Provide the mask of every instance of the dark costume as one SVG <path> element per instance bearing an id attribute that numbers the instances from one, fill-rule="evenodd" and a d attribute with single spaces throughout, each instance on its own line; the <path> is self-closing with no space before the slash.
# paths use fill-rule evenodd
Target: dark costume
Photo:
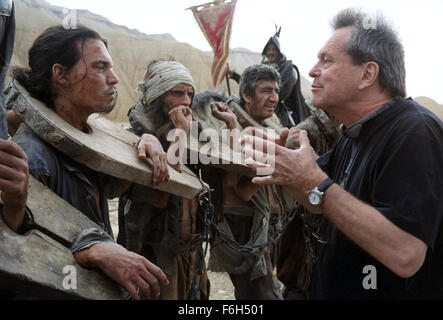
<path id="1" fill-rule="evenodd" d="M 280 30 L 274 36 L 269 39 L 262 52 L 263 58 L 262 64 L 266 64 L 276 68 L 280 75 L 281 81 L 279 91 L 279 103 L 274 111 L 279 119 L 282 126 L 290 128 L 305 120 L 310 114 L 309 109 L 301 92 L 301 77 L 298 68 L 292 61 L 287 59 L 283 53 L 281 53 L 279 40 Z M 275 45 L 279 52 L 279 58 L 273 63 L 268 62 L 265 54 L 268 46 L 272 43 Z M 231 77 L 234 80 L 239 83 L 240 79 L 240 75 L 234 72 Z"/>
<path id="2" fill-rule="evenodd" d="M 318 160 L 319 166 L 339 185 L 358 199 L 371 205 L 398 227 L 425 242 L 428 248 L 424 263 L 417 273 L 407 279 L 399 277 L 355 244 L 332 223 L 328 221 L 322 236 L 328 244 L 319 246 L 318 259 L 313 280 L 312 299 L 443 299 L 443 250 L 442 225 L 443 205 L 442 199 L 443 189 L 443 124 L 436 116 L 412 100 L 395 99 L 362 121 L 361 131 L 352 138 L 341 137 L 334 148 L 328 153 Z M 366 290 L 362 284 L 365 275 L 362 271 L 366 266 L 374 266 L 376 270 L 376 290 Z"/>
<path id="3" fill-rule="evenodd" d="M 15 26 L 14 3 L 10 0 L 0 0 L 0 119 L 1 123 L 0 128 L 0 138 L 7 139 L 8 135 L 6 121 L 6 114 L 5 99 L 3 91 L 6 76 L 13 51 L 15 35 Z"/>

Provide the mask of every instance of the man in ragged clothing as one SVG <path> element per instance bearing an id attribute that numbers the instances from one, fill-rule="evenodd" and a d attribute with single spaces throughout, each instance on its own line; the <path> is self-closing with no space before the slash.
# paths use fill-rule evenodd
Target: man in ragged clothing
<path id="1" fill-rule="evenodd" d="M 274 245 L 265 245 L 274 235 L 276 220 L 280 226 L 291 204 L 285 197 L 282 189 L 274 186 L 258 187 L 252 184 L 251 178 L 233 173 L 225 173 L 223 183 L 223 218 L 218 225 L 221 230 L 237 243 L 237 248 L 242 251 L 234 250 L 223 241 L 220 237 L 216 237 L 211 246 L 211 252 L 208 269 L 219 272 L 228 272 L 235 288 L 235 297 L 239 300 L 279 300 L 283 299 L 280 287 L 277 279 L 273 274 L 273 263 Z M 260 125 L 264 125 L 264 121 L 271 117 L 279 101 L 279 93 L 280 76 L 274 68 L 261 64 L 248 67 L 244 72 L 240 81 L 240 104 L 253 120 Z M 213 115 L 220 120 L 225 121 L 228 130 L 243 129 L 239 122 L 243 122 L 223 102 L 217 102 L 211 105 Z M 258 248 L 251 251 L 241 250 L 248 246 Z"/>
<path id="2" fill-rule="evenodd" d="M 209 299 L 209 283 L 204 262 L 200 254 L 203 227 L 197 213 L 199 209 L 196 199 L 191 200 L 145 187 L 134 185 L 119 199 L 119 232 L 118 241 L 128 249 L 144 256 L 159 265 L 169 278 L 170 286 L 162 287 L 160 299 L 167 300 L 182 300 L 191 298 L 193 294 L 192 284 L 196 272 L 201 268 L 202 276 L 196 276 L 195 283 L 200 283 L 198 292 L 195 297 L 199 299 Z M 166 139 L 170 130 L 181 129 L 189 136 L 192 117 L 191 107 L 195 92 L 193 79 L 188 69 L 178 61 L 153 61 L 148 67 L 137 89 L 141 94 L 139 101 L 130 108 L 128 115 L 131 126 L 130 130 L 141 137 L 138 148 L 147 152 L 154 164 L 154 184 L 169 180 L 168 163 L 166 154 L 172 143 Z M 171 166 L 178 172 L 189 172 L 190 168 L 175 162 Z"/>

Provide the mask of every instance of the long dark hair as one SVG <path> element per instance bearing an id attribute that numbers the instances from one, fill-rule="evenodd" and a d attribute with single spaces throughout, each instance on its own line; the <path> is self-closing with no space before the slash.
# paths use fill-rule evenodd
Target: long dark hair
<path id="1" fill-rule="evenodd" d="M 23 85 L 32 96 L 45 103 L 50 107 L 54 108 L 54 100 L 57 94 L 52 85 L 52 68 L 54 64 L 59 64 L 65 67 L 69 71 L 83 56 L 83 48 L 84 44 L 87 39 L 93 39 L 102 40 L 107 49 L 107 41 L 100 36 L 97 32 L 81 25 L 75 29 L 67 29 L 60 25 L 47 28 L 35 41 L 29 51 L 29 65 L 30 69 L 22 68 L 15 68 L 12 76 Z"/>

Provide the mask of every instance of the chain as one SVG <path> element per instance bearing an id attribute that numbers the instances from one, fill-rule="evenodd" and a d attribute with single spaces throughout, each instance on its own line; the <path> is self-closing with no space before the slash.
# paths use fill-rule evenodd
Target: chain
<path id="1" fill-rule="evenodd" d="M 300 216 L 303 222 L 303 230 L 307 251 L 315 263 L 315 251 L 315 245 L 312 243 L 326 243 L 321 239 L 317 233 L 313 232 L 311 227 L 305 222 L 306 218 L 306 212 L 303 206 L 296 203 L 289 212 L 286 218 L 280 226 L 276 226 L 276 230 L 271 234 L 274 238 L 264 243 L 251 246 L 243 245 L 232 239 L 229 235 L 219 228 L 216 219 L 214 212 L 214 206 L 212 202 L 212 192 L 214 191 L 207 187 L 198 197 L 199 208 L 198 212 L 200 217 L 203 221 L 204 228 L 199 247 L 199 255 L 200 259 L 198 267 L 194 273 L 189 296 L 189 300 L 195 300 L 198 293 L 202 291 L 201 289 L 204 261 L 207 255 L 210 239 L 210 231 L 212 227 L 223 242 L 229 247 L 236 252 L 254 255 L 260 255 L 268 247 L 276 243 L 284 233 L 288 226 L 296 216 Z M 199 277 L 198 282 L 196 277 Z"/>
<path id="2" fill-rule="evenodd" d="M 300 212 L 300 218 L 303 225 L 303 235 L 305 242 L 307 251 L 310 256 L 313 263 L 315 264 L 317 260 L 317 256 L 316 251 L 317 245 L 320 244 L 327 245 L 327 241 L 323 239 L 320 234 L 320 230 L 324 221 L 322 220 L 319 222 L 317 226 L 312 226 L 308 221 L 308 213 L 304 207 Z M 324 217 L 318 216 L 319 220 L 320 219 L 324 219 Z"/>
<path id="3" fill-rule="evenodd" d="M 199 210 L 199 215 L 203 222 L 204 228 L 202 237 L 200 241 L 199 250 L 200 261 L 197 269 L 194 273 L 189 296 L 189 300 L 195 300 L 197 295 L 201 290 L 204 261 L 206 257 L 209 246 L 210 236 L 210 230 L 212 226 L 223 242 L 229 246 L 233 250 L 240 253 L 246 253 L 254 255 L 260 254 L 269 246 L 276 243 L 286 230 L 288 225 L 303 208 L 303 207 L 298 204 L 294 205 L 281 225 L 276 227 L 276 230 L 273 234 L 274 238 L 262 244 L 251 246 L 246 246 L 239 243 L 234 240 L 227 234 L 218 227 L 214 211 L 214 206 L 212 202 L 212 189 L 207 188 L 198 196 Z M 198 283 L 197 285 L 197 277 L 199 276 Z"/>
<path id="4" fill-rule="evenodd" d="M 289 224 L 299 212 L 302 207 L 296 203 L 290 211 L 280 227 L 276 225 L 276 231 L 272 235 L 274 238 L 262 244 L 255 245 L 251 246 L 243 245 L 239 243 L 232 239 L 229 235 L 219 228 L 216 221 L 214 216 L 212 216 L 210 222 L 212 226 L 215 230 L 220 239 L 233 250 L 240 253 L 247 253 L 253 255 L 258 255 L 264 252 L 265 249 L 271 245 L 275 244 L 284 233 L 287 228 Z"/>
<path id="5" fill-rule="evenodd" d="M 199 250 L 200 261 L 197 269 L 194 273 L 189 296 L 189 300 L 195 300 L 199 292 L 203 293 L 201 289 L 204 261 L 206 257 L 209 246 L 209 236 L 211 223 L 210 222 L 210 217 L 214 216 L 214 206 L 212 202 L 212 190 L 208 188 L 198 195 L 198 206 L 201 219 L 202 218 L 204 227 L 203 234 L 200 241 Z M 198 286 L 197 283 L 197 277 L 199 277 L 198 282 Z"/>

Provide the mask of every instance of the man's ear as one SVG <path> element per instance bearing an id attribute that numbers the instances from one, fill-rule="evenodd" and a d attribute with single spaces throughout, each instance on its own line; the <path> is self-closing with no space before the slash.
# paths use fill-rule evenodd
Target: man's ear
<path id="1" fill-rule="evenodd" d="M 362 90 L 372 86 L 377 80 L 379 75 L 379 64 L 373 61 L 369 61 L 369 62 L 363 64 L 362 67 L 362 73 L 359 85 L 359 89 Z"/>
<path id="2" fill-rule="evenodd" d="M 63 85 L 68 83 L 67 75 L 66 72 L 66 68 L 60 64 L 54 64 L 52 67 L 52 76 L 56 83 L 62 84 Z"/>
<path id="3" fill-rule="evenodd" d="M 242 97 L 247 104 L 250 104 L 252 100 L 253 99 L 244 92 L 243 92 L 241 93 Z"/>

